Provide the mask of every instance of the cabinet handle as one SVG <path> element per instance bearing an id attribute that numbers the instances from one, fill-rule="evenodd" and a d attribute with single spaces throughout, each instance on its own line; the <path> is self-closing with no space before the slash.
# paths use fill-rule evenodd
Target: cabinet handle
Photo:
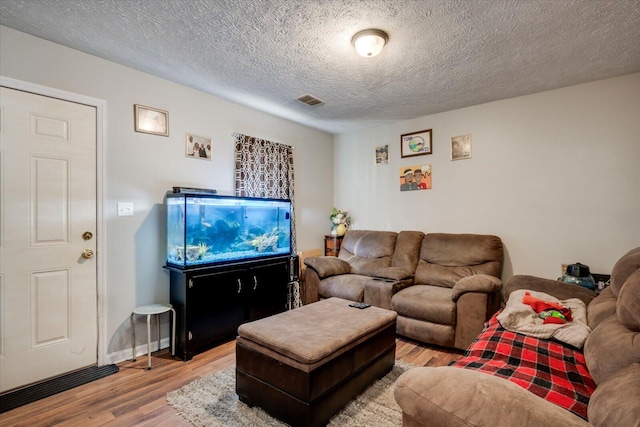
<path id="1" fill-rule="evenodd" d="M 237 294 L 241 293 L 242 288 L 242 284 L 240 278 L 237 278 L 238 286 Z"/>
<path id="2" fill-rule="evenodd" d="M 255 291 L 257 288 L 258 284 L 257 277 L 255 276 L 253 276 L 254 284 L 253 290 Z"/>
<path id="3" fill-rule="evenodd" d="M 189 279 L 188 287 L 191 288 L 193 288 L 193 283 L 192 279 Z"/>

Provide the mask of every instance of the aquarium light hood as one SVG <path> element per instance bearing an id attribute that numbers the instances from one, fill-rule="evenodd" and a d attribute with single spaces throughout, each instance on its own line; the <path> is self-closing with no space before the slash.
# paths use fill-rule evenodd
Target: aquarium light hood
<path id="1" fill-rule="evenodd" d="M 181 193 L 198 194 L 217 194 L 217 190 L 213 189 L 192 188 L 188 187 L 178 187 L 174 186 L 173 189 L 173 193 L 178 193 L 183 194 Z"/>

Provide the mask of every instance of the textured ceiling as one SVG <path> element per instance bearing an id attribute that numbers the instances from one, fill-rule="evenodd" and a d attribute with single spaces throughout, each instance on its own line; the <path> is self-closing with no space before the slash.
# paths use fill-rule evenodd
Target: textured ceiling
<path id="1" fill-rule="evenodd" d="M 640 71 L 640 0 L 427 0 L 423 1 L 379 0 L 0 0 L 0 24 L 243 104 L 332 133 L 340 133 L 371 125 L 408 119 L 464 107 Z M 391 36 L 383 52 L 375 58 L 359 58 L 350 42 L 354 33 L 367 28 L 380 28 Z M 326 102 L 312 108 L 294 100 L 308 93 Z"/>

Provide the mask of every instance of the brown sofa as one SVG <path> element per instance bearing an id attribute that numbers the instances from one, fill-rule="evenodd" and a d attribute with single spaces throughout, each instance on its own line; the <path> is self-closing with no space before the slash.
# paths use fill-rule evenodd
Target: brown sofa
<path id="1" fill-rule="evenodd" d="M 627 253 L 617 262 L 612 271 L 611 285 L 595 298 L 593 292 L 578 286 L 530 276 L 514 276 L 506 285 L 506 296 L 515 290 L 528 289 L 548 294 L 560 300 L 578 298 L 587 303 L 587 322 L 592 331 L 584 343 L 583 356 L 589 373 L 596 388 L 586 403 L 588 421 L 561 407 L 544 399 L 520 386 L 500 377 L 475 370 L 456 367 L 420 368 L 410 369 L 396 381 L 395 399 L 403 410 L 403 426 L 452 426 L 517 425 L 521 427 L 548 425 L 577 426 L 640 426 L 640 247 Z M 571 381 L 583 381 L 584 374 L 572 373 L 581 376 Z M 538 349 L 540 357 L 546 357 Z M 516 359 L 514 365 L 520 364 Z"/>
<path id="2" fill-rule="evenodd" d="M 364 301 L 376 307 L 391 309 L 391 296 L 400 290 L 413 284 L 413 277 L 418 260 L 420 246 L 425 234 L 417 231 L 404 231 L 398 232 L 358 230 L 348 230 L 342 242 L 338 257 L 321 257 L 309 258 L 304 261 L 307 267 L 302 303 L 307 304 L 326 298 L 337 297 L 354 301 Z"/>
<path id="3" fill-rule="evenodd" d="M 401 335 L 428 343 L 464 349 L 482 329 L 482 325 L 498 308 L 502 281 L 503 247 L 500 238 L 488 235 L 433 233 L 427 234 L 417 231 L 404 231 L 398 232 L 362 230 L 349 230 L 344 237 L 338 257 L 314 257 L 304 260 L 307 267 L 303 292 L 303 303 L 307 304 L 326 298 L 337 297 L 354 301 L 362 301 L 381 308 L 392 309 L 398 313 L 397 332 Z"/>

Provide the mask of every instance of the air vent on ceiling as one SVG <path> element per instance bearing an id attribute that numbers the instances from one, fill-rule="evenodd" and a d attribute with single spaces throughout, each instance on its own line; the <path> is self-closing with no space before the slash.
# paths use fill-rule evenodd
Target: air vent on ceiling
<path id="1" fill-rule="evenodd" d="M 324 104 L 324 102 L 317 98 L 308 94 L 298 97 L 297 100 L 299 101 L 310 106 L 314 106 L 322 104 Z"/>

